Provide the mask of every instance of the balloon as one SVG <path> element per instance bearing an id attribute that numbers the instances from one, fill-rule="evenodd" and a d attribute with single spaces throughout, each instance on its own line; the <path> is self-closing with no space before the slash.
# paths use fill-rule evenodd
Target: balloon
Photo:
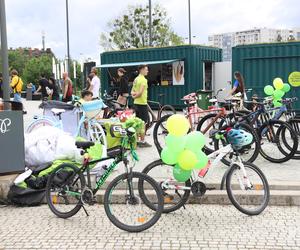
<path id="1" fill-rule="evenodd" d="M 274 91 L 274 88 L 270 85 L 268 85 L 264 87 L 264 91 L 266 95 L 273 95 Z"/>
<path id="2" fill-rule="evenodd" d="M 273 95 L 275 99 L 278 99 L 283 97 L 285 93 L 284 91 L 276 89 L 277 90 L 275 90 Z"/>
<path id="3" fill-rule="evenodd" d="M 273 103 L 274 107 L 281 107 L 282 105 L 282 103 L 276 100 L 274 100 Z"/>
<path id="4" fill-rule="evenodd" d="M 284 85 L 282 79 L 280 78 L 276 78 L 273 80 L 273 84 L 276 90 L 281 90 L 282 89 Z"/>
<path id="5" fill-rule="evenodd" d="M 161 153 L 161 158 L 163 162 L 169 165 L 173 165 L 177 163 L 177 153 L 170 150 L 170 149 L 166 147 L 166 148 L 163 149 Z"/>
<path id="6" fill-rule="evenodd" d="M 288 83 L 284 83 L 284 85 L 282 91 L 286 92 L 285 93 L 289 92 L 291 88 L 289 84 Z"/>
<path id="7" fill-rule="evenodd" d="M 180 152 L 184 150 L 186 143 L 186 137 L 184 136 L 176 136 L 169 134 L 168 134 L 165 139 L 166 144 L 168 148 L 174 152 Z"/>
<path id="8" fill-rule="evenodd" d="M 176 136 L 181 136 L 186 135 L 190 127 L 190 125 L 188 121 L 184 116 L 179 114 L 175 114 L 175 115 L 170 116 L 167 121 L 166 125 L 167 131 L 168 129 L 169 134 Z"/>
<path id="9" fill-rule="evenodd" d="M 186 170 L 181 169 L 179 165 L 177 164 L 176 164 L 173 169 L 173 175 L 176 180 L 180 182 L 184 182 L 188 180 L 190 178 L 191 174 L 191 170 L 186 171 Z"/>
<path id="10" fill-rule="evenodd" d="M 195 170 L 196 169 L 200 170 L 206 167 L 208 162 L 208 158 L 207 156 L 204 152 L 200 151 L 201 152 L 197 155 L 198 161 L 195 166 Z"/>
<path id="11" fill-rule="evenodd" d="M 300 85 L 300 72 L 296 71 L 294 72 L 293 72 L 289 75 L 288 79 L 288 83 L 289 82 L 291 86 L 295 87 L 299 87 Z"/>
<path id="12" fill-rule="evenodd" d="M 178 156 L 178 163 L 180 167 L 184 170 L 191 170 L 196 164 L 198 160 L 196 154 L 194 152 L 185 149 L 185 150 L 181 152 Z"/>
<path id="13" fill-rule="evenodd" d="M 186 136 L 186 143 L 185 148 L 190 150 L 194 152 L 198 152 L 204 147 L 205 143 L 205 138 L 203 134 L 201 132 L 197 131 L 194 131 L 190 133 Z"/>

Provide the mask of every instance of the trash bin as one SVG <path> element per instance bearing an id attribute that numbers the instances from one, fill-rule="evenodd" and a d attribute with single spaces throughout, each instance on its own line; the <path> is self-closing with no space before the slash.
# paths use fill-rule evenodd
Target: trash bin
<path id="1" fill-rule="evenodd" d="M 195 93 L 197 93 L 197 98 L 198 96 L 197 103 L 198 107 L 204 110 L 207 110 L 208 108 L 209 105 L 210 107 L 209 98 L 210 100 L 213 92 L 212 90 L 199 90 Z"/>
<path id="2" fill-rule="evenodd" d="M 32 100 L 32 87 L 27 87 L 26 92 L 26 100 Z"/>

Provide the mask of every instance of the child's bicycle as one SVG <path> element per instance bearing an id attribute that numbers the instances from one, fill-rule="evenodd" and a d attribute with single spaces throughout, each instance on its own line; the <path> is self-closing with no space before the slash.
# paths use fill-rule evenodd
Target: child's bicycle
<path id="1" fill-rule="evenodd" d="M 82 149 L 84 153 L 84 159 L 81 167 L 68 163 L 64 163 L 57 167 L 48 180 L 46 188 L 46 196 L 47 202 L 52 212 L 60 218 L 66 218 L 74 216 L 82 207 L 87 215 L 88 215 L 84 205 L 92 205 L 96 203 L 96 193 L 119 163 L 123 162 L 125 169 L 125 173 L 118 176 L 110 182 L 105 192 L 103 203 L 107 216 L 114 225 L 123 230 L 130 232 L 139 232 L 147 229 L 154 225 L 160 217 L 163 209 L 163 198 L 161 189 L 154 179 L 142 173 L 132 171 L 133 166 L 129 166 L 129 157 L 131 157 L 134 163 L 139 159 L 133 146 L 135 142 L 135 131 L 131 128 L 125 130 L 119 125 L 113 125 L 111 130 L 122 135 L 122 145 L 108 153 L 108 157 L 97 160 L 90 160 L 87 151 L 94 143 L 89 141 L 76 143 L 77 147 Z M 96 182 L 96 187 L 92 189 L 90 175 L 90 169 L 96 163 L 108 160 L 113 158 L 113 162 L 107 167 L 103 167 L 102 175 Z M 154 210 L 148 208 L 143 199 L 145 193 L 150 195 L 151 201 L 156 206 Z M 85 171 L 87 175 L 87 184 L 84 175 Z"/>
<path id="2" fill-rule="evenodd" d="M 215 138 L 228 140 L 228 145 L 208 155 L 209 161 L 208 165 L 200 171 L 194 170 L 192 172 L 191 178 L 184 183 L 174 180 L 173 175 L 173 166 L 165 164 L 160 159 L 149 164 L 142 172 L 152 177 L 160 184 L 164 197 L 164 212 L 167 213 L 175 211 L 185 205 L 189 198 L 191 192 L 196 197 L 202 197 L 209 190 L 216 189 L 206 185 L 204 181 L 208 176 L 207 173 L 211 171 L 221 161 L 224 156 L 228 155 L 231 161 L 230 166 L 224 175 L 220 189 L 223 189 L 224 181 L 226 184 L 226 189 L 230 202 L 240 211 L 248 215 L 258 215 L 267 207 L 270 196 L 269 186 L 266 177 L 260 169 L 252 163 L 247 162 L 243 162 L 239 155 L 240 148 L 247 146 L 252 139 L 252 135 L 240 129 L 237 124 L 235 129 L 216 131 L 211 135 Z M 155 209 L 156 207 L 145 194 L 143 200 L 148 201 L 147 203 L 150 208 Z"/>

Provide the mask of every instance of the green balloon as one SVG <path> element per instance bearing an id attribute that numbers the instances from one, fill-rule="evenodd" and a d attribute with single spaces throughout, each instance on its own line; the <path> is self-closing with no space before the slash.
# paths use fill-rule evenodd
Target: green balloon
<path id="1" fill-rule="evenodd" d="M 166 148 L 163 149 L 161 153 L 161 158 L 163 162 L 169 165 L 173 165 L 177 163 L 177 153 L 173 151 L 166 147 Z"/>
<path id="2" fill-rule="evenodd" d="M 173 169 L 173 175 L 175 179 L 179 182 L 184 182 L 188 180 L 190 178 L 191 174 L 191 170 L 184 170 L 177 164 L 176 164 Z"/>
<path id="3" fill-rule="evenodd" d="M 197 154 L 198 161 L 195 166 L 195 170 L 196 169 L 200 170 L 206 167 L 208 162 L 208 158 L 206 154 L 203 151 L 199 151 L 201 152 Z"/>
<path id="4" fill-rule="evenodd" d="M 282 105 L 282 103 L 277 100 L 274 100 L 273 103 L 274 107 L 281 107 Z"/>
<path id="5" fill-rule="evenodd" d="M 197 153 L 200 150 L 204 147 L 205 143 L 205 138 L 203 134 L 201 132 L 197 131 L 194 131 L 190 133 L 186 136 L 186 143 L 185 148 Z"/>
<path id="6" fill-rule="evenodd" d="M 274 92 L 273 97 L 274 95 L 274 99 L 279 99 L 283 97 L 285 93 L 284 91 L 276 89 Z"/>
<path id="7" fill-rule="evenodd" d="M 266 95 L 273 95 L 274 91 L 274 88 L 270 85 L 268 85 L 264 87 L 264 91 Z"/>
<path id="8" fill-rule="evenodd" d="M 290 91 L 291 88 L 289 84 L 288 83 L 284 83 L 284 86 L 282 90 L 286 93 Z"/>
<path id="9" fill-rule="evenodd" d="M 169 134 L 168 134 L 165 139 L 167 147 L 174 152 L 180 152 L 184 150 L 186 142 L 186 137 L 184 136 L 176 136 Z"/>

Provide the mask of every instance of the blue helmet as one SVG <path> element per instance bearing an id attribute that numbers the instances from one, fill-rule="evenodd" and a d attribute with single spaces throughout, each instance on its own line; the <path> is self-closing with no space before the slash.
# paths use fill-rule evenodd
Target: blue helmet
<path id="1" fill-rule="evenodd" d="M 243 147 L 251 144 L 253 140 L 253 135 L 250 133 L 240 129 L 232 129 L 228 131 L 227 135 L 227 139 L 228 141 L 234 148 L 239 150 L 240 149 Z"/>

